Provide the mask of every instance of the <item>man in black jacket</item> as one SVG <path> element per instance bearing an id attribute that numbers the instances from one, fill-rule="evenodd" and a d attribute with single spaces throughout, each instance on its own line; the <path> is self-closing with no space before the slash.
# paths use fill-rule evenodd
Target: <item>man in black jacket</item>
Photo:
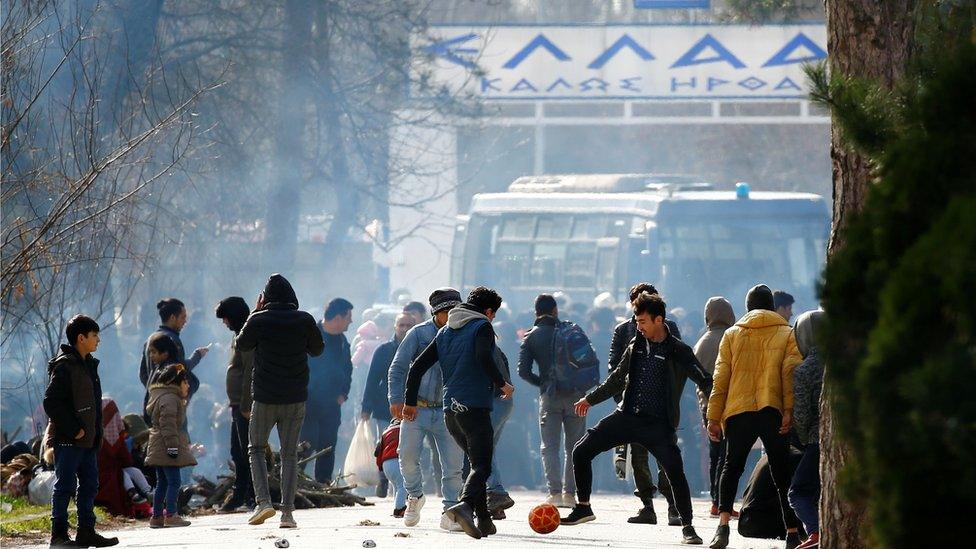
<path id="1" fill-rule="evenodd" d="M 277 426 L 281 447 L 281 528 L 293 528 L 297 526 L 292 515 L 297 484 L 297 446 L 305 412 L 309 380 L 308 355 L 316 356 L 322 353 L 325 345 L 313 317 L 306 312 L 298 310 L 298 300 L 289 282 L 279 274 L 273 274 L 259 297 L 254 310 L 235 339 L 236 348 L 241 352 L 254 351 L 253 401 L 249 429 L 249 458 L 257 507 L 249 520 L 249 524 L 259 525 L 276 513 L 270 502 L 269 481 L 265 453 L 271 429 Z"/>
<path id="2" fill-rule="evenodd" d="M 652 478 L 649 463 L 650 456 L 647 450 L 638 444 L 630 445 L 632 470 L 636 489 L 635 494 L 643 504 L 637 515 L 627 519 L 631 523 L 656 524 L 657 519 L 653 504 L 653 495 L 657 491 Z M 612 373 L 617 366 L 626 349 L 634 339 L 637 333 L 636 319 L 633 315 L 630 319 L 620 323 L 615 327 L 612 338 L 608 363 L 608 373 Z M 658 464 L 658 486 L 668 505 L 668 524 L 672 526 L 682 525 L 680 516 L 676 508 L 670 485 L 667 476 L 663 474 L 663 468 Z M 659 295 L 657 289 L 649 283 L 638 283 L 631 288 L 629 295 L 631 305 L 644 292 L 653 295 Z M 669 319 L 665 319 L 665 323 L 671 335 L 680 340 L 681 335 L 676 323 Z M 625 469 L 625 460 L 617 460 L 616 467 Z M 619 402 L 623 395 L 614 395 L 614 401 Z M 623 477 L 623 469 L 620 469 L 620 476 Z"/>
<path id="3" fill-rule="evenodd" d="M 102 389 L 97 369 L 99 361 L 90 354 L 98 348 L 100 328 L 94 320 L 86 316 L 78 315 L 70 319 L 66 327 L 67 345 L 61 345 L 59 354 L 48 363 L 49 382 L 43 400 L 43 407 L 49 419 L 44 445 L 53 445 L 55 457 L 55 482 L 52 498 L 52 526 L 51 547 L 104 547 L 118 545 L 118 538 L 104 538 L 95 532 L 94 501 L 98 491 L 97 452 L 102 443 L 103 429 L 101 410 Z M 72 541 L 68 533 L 68 503 L 73 496 L 76 500 L 78 520 L 77 540 Z"/>
<path id="4" fill-rule="evenodd" d="M 231 353 L 226 375 L 226 390 L 232 415 L 231 432 L 231 454 L 235 467 L 235 485 L 232 496 L 220 509 L 220 513 L 232 513 L 243 505 L 254 506 L 254 494 L 249 463 L 247 455 L 249 421 L 252 404 L 252 384 L 254 364 L 254 352 L 237 350 L 235 341 L 232 336 L 230 348 Z M 215 310 L 215 314 L 235 336 L 240 332 L 250 313 L 248 305 L 242 297 L 233 296 L 220 301 Z"/>
<path id="5" fill-rule="evenodd" d="M 540 389 L 539 421 L 542 443 L 541 450 L 549 494 L 546 502 L 563 508 L 572 508 L 575 503 L 575 478 L 571 456 L 573 447 L 582 438 L 586 428 L 586 420 L 575 413 L 574 404 L 583 395 L 583 391 L 559 391 L 556 386 L 554 369 L 558 367 L 555 360 L 553 338 L 559 321 L 557 302 L 551 294 L 540 294 L 535 301 L 535 310 L 537 317 L 533 327 L 522 340 L 519 356 L 518 371 L 519 376 Z M 565 465 L 563 469 L 563 455 L 560 451 L 560 440 L 564 438 Z M 533 373 L 533 362 L 538 363 L 539 373 Z"/>
<path id="6" fill-rule="evenodd" d="M 679 406 L 682 388 L 689 377 L 704 391 L 710 390 L 711 379 L 701 367 L 690 348 L 671 334 L 665 322 L 666 305 L 659 296 L 644 292 L 633 303 L 639 334 L 628 347 L 614 371 L 605 382 L 576 403 L 576 412 L 584 417 L 591 407 L 619 394 L 623 396 L 616 410 L 589 430 L 572 452 L 576 476 L 578 503 L 570 515 L 560 522 L 565 525 L 575 525 L 595 519 L 589 501 L 592 484 L 592 460 L 601 453 L 621 444 L 640 444 L 651 452 L 661 465 L 670 482 L 683 527 L 683 544 L 702 544 L 692 525 L 692 505 L 676 435 L 680 414 Z"/>

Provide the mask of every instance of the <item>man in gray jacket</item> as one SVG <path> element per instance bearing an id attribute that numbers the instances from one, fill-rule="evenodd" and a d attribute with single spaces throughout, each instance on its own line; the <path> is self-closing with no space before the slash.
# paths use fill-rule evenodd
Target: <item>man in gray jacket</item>
<path id="1" fill-rule="evenodd" d="M 462 463 L 462 451 L 448 432 L 444 419 L 443 396 L 443 379 L 441 369 L 437 367 L 431 369 L 423 376 L 418 394 L 418 413 L 415 420 L 402 422 L 400 430 L 399 451 L 400 466 L 408 496 L 404 520 L 405 526 L 412 527 L 419 523 L 421 510 L 425 503 L 420 459 L 425 437 L 431 436 L 436 448 L 442 471 L 443 510 L 447 509 L 457 504 L 461 485 Z M 401 419 L 405 398 L 407 374 L 411 363 L 433 340 L 439 329 L 446 324 L 449 311 L 461 303 L 460 293 L 452 288 L 439 288 L 429 296 L 432 318 L 415 326 L 408 332 L 398 347 L 389 371 L 389 398 L 391 416 Z M 442 515 L 440 526 L 446 530 L 460 531 L 460 527 L 446 515 Z"/>

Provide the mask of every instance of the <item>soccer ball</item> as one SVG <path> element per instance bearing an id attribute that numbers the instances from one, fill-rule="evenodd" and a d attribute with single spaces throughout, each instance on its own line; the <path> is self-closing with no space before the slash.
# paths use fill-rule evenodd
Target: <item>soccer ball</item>
<path id="1" fill-rule="evenodd" d="M 535 507 L 529 512 L 528 519 L 529 524 L 533 531 L 540 534 L 547 534 L 555 531 L 560 524 L 560 515 L 558 510 L 553 504 L 544 503 Z"/>

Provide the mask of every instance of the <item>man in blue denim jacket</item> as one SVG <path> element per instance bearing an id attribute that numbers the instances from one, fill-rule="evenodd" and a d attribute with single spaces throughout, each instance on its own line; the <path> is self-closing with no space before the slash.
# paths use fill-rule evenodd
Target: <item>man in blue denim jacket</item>
<path id="1" fill-rule="evenodd" d="M 421 509 L 425 505 L 420 459 L 424 438 L 429 436 L 434 440 L 442 471 L 443 510 L 447 509 L 457 504 L 461 485 L 462 451 L 446 429 L 442 399 L 443 385 L 441 368 L 431 368 L 423 377 L 418 395 L 418 415 L 414 421 L 403 422 L 400 429 L 399 452 L 400 465 L 408 497 L 404 520 L 405 526 L 412 527 L 419 523 Z M 389 397 L 391 414 L 399 419 L 403 410 L 407 375 L 411 362 L 431 343 L 441 327 L 447 323 L 448 312 L 461 303 L 460 293 L 452 288 L 439 288 L 429 296 L 432 318 L 412 328 L 406 335 L 397 350 L 389 372 Z M 460 531 L 460 526 L 443 514 L 439 525 L 445 530 Z"/>

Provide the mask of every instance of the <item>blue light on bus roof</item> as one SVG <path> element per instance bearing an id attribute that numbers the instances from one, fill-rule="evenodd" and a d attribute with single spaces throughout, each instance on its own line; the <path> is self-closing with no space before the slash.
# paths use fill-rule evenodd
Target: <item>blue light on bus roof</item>
<path id="1" fill-rule="evenodd" d="M 739 199 L 748 199 L 750 191 L 750 185 L 745 182 L 738 182 L 735 186 L 736 197 Z"/>

